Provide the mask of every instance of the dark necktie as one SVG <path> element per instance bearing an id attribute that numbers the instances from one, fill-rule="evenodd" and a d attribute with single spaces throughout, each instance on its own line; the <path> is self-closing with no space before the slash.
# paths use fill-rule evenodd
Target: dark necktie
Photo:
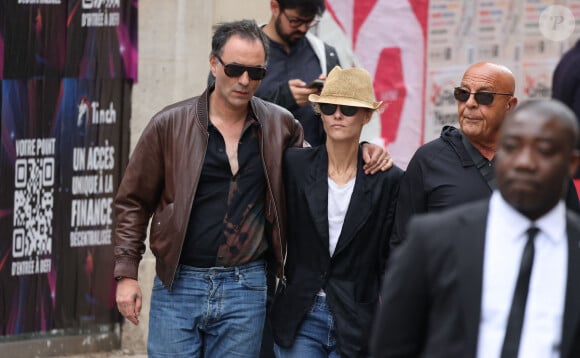
<path id="1" fill-rule="evenodd" d="M 534 257 L 534 238 L 540 230 L 535 227 L 530 227 L 527 231 L 528 238 L 524 248 L 517 280 L 507 324 L 505 336 L 502 348 L 501 358 L 516 358 L 518 353 L 526 306 L 530 278 Z"/>

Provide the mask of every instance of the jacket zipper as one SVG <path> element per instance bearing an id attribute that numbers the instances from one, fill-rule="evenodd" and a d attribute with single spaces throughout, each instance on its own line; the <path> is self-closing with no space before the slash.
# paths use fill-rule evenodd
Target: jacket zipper
<path id="1" fill-rule="evenodd" d="M 261 146 L 260 150 L 261 154 L 261 159 L 268 188 L 268 192 L 269 191 L 272 198 L 272 202 L 274 207 L 274 219 L 276 223 L 276 227 L 280 240 L 280 256 L 282 259 L 282 264 L 281 269 L 282 275 L 281 280 L 285 277 L 284 270 L 284 265 L 285 259 L 286 258 L 282 257 L 283 252 L 282 247 L 282 242 L 281 237 L 282 239 L 281 230 L 279 224 L 279 218 L 278 213 L 276 207 L 275 197 L 273 194 L 264 157 L 264 135 L 263 128 L 260 122 L 261 140 Z M 271 207 L 268 207 L 268 216 L 271 212 Z"/>
<path id="2" fill-rule="evenodd" d="M 187 233 L 187 227 L 185 230 L 184 236 L 182 240 L 181 247 L 179 253 L 177 262 L 173 270 L 173 273 L 170 280 L 168 289 L 171 293 L 173 283 L 175 279 L 177 268 L 179 265 L 180 259 L 183 251 L 183 247 L 185 242 L 185 236 Z M 188 214 L 191 215 L 191 212 L 196 190 L 197 192 L 197 186 L 199 186 L 199 177 L 198 179 L 198 183 L 195 190 L 193 192 L 191 197 L 189 201 L 190 202 Z M 206 151 L 204 153 L 202 157 L 201 164 L 202 168 L 205 160 L 209 139 L 209 131 L 208 134 L 205 138 L 205 147 Z M 189 219 L 186 221 L 189 222 Z M 200 175 L 201 177 L 201 172 Z"/>

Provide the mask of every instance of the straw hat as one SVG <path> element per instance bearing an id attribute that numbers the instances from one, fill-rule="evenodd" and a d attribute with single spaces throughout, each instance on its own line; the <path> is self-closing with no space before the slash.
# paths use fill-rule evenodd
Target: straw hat
<path id="1" fill-rule="evenodd" d="M 359 68 L 349 68 L 343 69 L 339 66 L 335 66 L 328 75 L 320 95 L 313 94 L 309 95 L 309 101 L 316 103 L 325 103 L 361 107 L 376 110 L 383 103 L 375 101 L 372 83 L 370 75 L 365 69 Z"/>

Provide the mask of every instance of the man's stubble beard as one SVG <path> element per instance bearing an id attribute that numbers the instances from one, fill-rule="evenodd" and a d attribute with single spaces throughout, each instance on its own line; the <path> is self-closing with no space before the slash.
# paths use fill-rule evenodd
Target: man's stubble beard
<path id="1" fill-rule="evenodd" d="M 279 15 L 275 22 L 275 31 L 285 44 L 291 47 L 293 46 L 300 40 L 306 35 L 300 31 L 294 31 L 289 34 L 287 34 L 283 33 L 282 29 L 280 16 Z M 293 38 L 292 36 L 296 34 L 300 34 L 303 35 L 298 38 Z"/>

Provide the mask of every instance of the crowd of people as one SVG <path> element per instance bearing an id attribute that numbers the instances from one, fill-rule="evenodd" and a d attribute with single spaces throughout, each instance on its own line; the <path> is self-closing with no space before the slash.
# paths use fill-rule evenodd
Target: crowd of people
<path id="1" fill-rule="evenodd" d="M 134 150 L 116 194 L 115 267 L 117 309 L 129 321 L 138 325 L 143 296 L 137 276 L 147 237 L 157 261 L 149 315 L 148 356 L 157 357 L 580 357 L 580 205 L 572 179 L 580 166 L 579 127 L 575 113 L 558 99 L 517 102 L 515 75 L 502 64 L 483 62 L 468 67 L 454 91 L 459 127 L 443 127 L 440 137 L 418 149 L 404 172 L 382 147 L 361 141 L 362 128 L 383 104 L 375 98 L 371 76 L 362 68 L 340 68 L 334 49 L 307 32 L 324 11 L 324 1 L 270 0 L 272 19 L 261 28 L 251 19 L 220 24 L 214 32 L 209 60 L 211 80 L 203 94 L 165 107 L 150 120 Z"/>

